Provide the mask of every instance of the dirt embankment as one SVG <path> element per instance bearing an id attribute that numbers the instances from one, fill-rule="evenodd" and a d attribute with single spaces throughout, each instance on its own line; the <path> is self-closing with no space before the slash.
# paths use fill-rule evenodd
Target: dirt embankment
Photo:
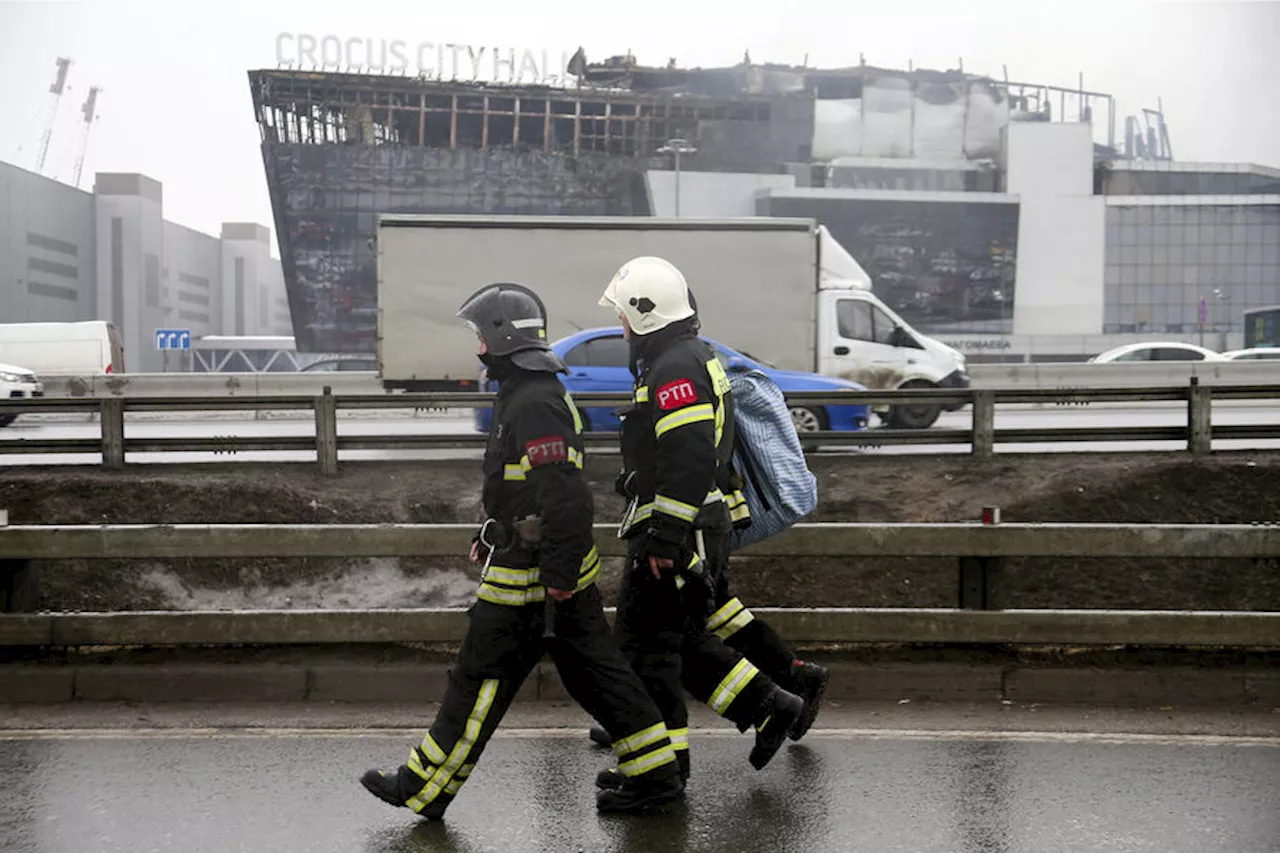
<path id="1" fill-rule="evenodd" d="M 976 520 L 983 505 L 1000 505 L 1006 521 L 1280 523 L 1280 454 L 1255 453 L 1193 461 L 1186 456 L 1066 454 L 1011 456 L 984 463 L 962 457 L 815 457 L 811 463 L 822 484 L 816 521 L 935 522 Z M 346 464 L 338 478 L 321 478 L 311 466 L 246 465 L 138 468 L 120 474 L 92 469 L 0 469 L 0 503 L 15 524 L 130 523 L 249 523 L 470 522 L 478 519 L 479 477 L 476 462 Z M 477 573 L 463 560 L 204 560 L 53 562 L 40 566 L 41 610 L 193 609 L 251 607 L 383 607 L 463 605 L 472 593 Z M 1004 607 L 1280 609 L 1280 569 L 1274 561 L 1010 560 L 997 601 Z M 735 560 L 734 579 L 738 594 L 754 605 L 950 607 L 956 604 L 957 586 L 955 562 L 941 559 L 783 560 L 757 558 Z M 622 502 L 611 493 L 612 462 L 598 457 L 588 469 L 597 493 L 597 521 L 617 518 Z M 610 595 L 617 565 L 607 565 L 604 586 Z"/>

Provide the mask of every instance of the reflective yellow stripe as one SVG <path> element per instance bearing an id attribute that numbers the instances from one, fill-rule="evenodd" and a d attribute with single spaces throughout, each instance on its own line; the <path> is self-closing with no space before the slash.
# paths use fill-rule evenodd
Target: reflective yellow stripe
<path id="1" fill-rule="evenodd" d="M 735 597 L 714 612 L 707 620 L 707 630 L 714 631 L 727 622 L 745 608 L 740 599 Z"/>
<path id="2" fill-rule="evenodd" d="M 457 770 L 462 766 L 479 737 L 483 723 L 493 703 L 499 683 L 497 679 L 487 679 L 481 684 L 476 701 L 465 725 L 463 733 L 449 754 L 448 758 L 434 773 L 431 780 L 413 797 L 405 803 L 414 813 L 419 812 L 438 797 L 441 792 L 448 786 Z M 456 793 L 456 787 L 448 793 Z"/>
<path id="3" fill-rule="evenodd" d="M 668 733 L 664 721 L 628 736 L 619 739 L 614 742 L 612 747 L 616 755 L 621 758 L 630 753 L 638 751 L 668 737 Z"/>
<path id="4" fill-rule="evenodd" d="M 753 620 L 755 616 L 748 610 L 744 609 L 724 625 L 714 630 L 715 635 L 722 640 L 726 640 Z"/>
<path id="5" fill-rule="evenodd" d="M 688 728 L 678 728 L 674 729 L 669 729 L 668 733 L 672 744 L 673 749 L 679 751 L 688 749 Z"/>
<path id="6" fill-rule="evenodd" d="M 420 748 L 429 761 L 434 764 L 441 764 L 446 760 L 446 756 L 443 750 L 437 744 L 429 733 L 424 735 Z"/>
<path id="7" fill-rule="evenodd" d="M 578 410 L 570 394 L 566 391 L 564 395 L 564 399 L 570 411 L 574 424 L 575 434 L 581 434 L 583 424 Z"/>
<path id="8" fill-rule="evenodd" d="M 706 363 L 706 368 L 711 381 L 713 391 L 719 398 L 730 391 L 731 386 L 729 378 L 718 358 L 713 358 Z"/>
<path id="9" fill-rule="evenodd" d="M 462 766 L 455 775 L 455 778 L 463 779 L 468 778 L 475 765 L 474 763 L 462 764 Z"/>
<path id="10" fill-rule="evenodd" d="M 709 703 L 709 707 L 718 714 L 724 715 L 741 691 L 758 673 L 757 668 L 744 658 L 738 662 L 719 684 L 713 694 Z"/>
<path id="11" fill-rule="evenodd" d="M 526 477 L 525 473 L 520 464 L 508 463 L 504 465 L 504 474 L 503 479 L 508 482 L 519 481 L 525 481 Z"/>
<path id="12" fill-rule="evenodd" d="M 716 416 L 714 407 L 709 403 L 704 403 L 678 410 L 659 419 L 655 425 L 655 436 L 659 438 L 674 429 L 691 424 L 706 421 L 714 421 Z"/>
<path id="13" fill-rule="evenodd" d="M 697 507 L 682 502 L 659 494 L 653 501 L 653 510 L 692 523 L 696 518 L 698 511 Z"/>
<path id="14" fill-rule="evenodd" d="M 582 469 L 584 464 L 584 459 L 583 454 L 573 448 L 569 448 L 568 453 L 569 460 L 577 469 Z"/>
<path id="15" fill-rule="evenodd" d="M 418 750 L 412 749 L 406 765 L 411 771 L 425 782 L 429 782 L 436 768 L 434 765 L 424 766 L 421 762 Z"/>
<path id="16" fill-rule="evenodd" d="M 528 586 L 539 582 L 540 569 L 536 567 L 523 569 L 516 569 L 497 566 L 490 566 L 486 572 L 485 581 L 511 586 Z"/>
<path id="17" fill-rule="evenodd" d="M 671 745 L 665 745 L 633 760 L 619 763 L 618 770 L 624 777 L 635 777 L 647 773 L 676 761 L 676 755 Z"/>
<path id="18" fill-rule="evenodd" d="M 455 795 L 460 789 L 465 780 L 460 778 L 455 778 L 443 787 L 444 793 L 452 795 Z"/>
<path id="19" fill-rule="evenodd" d="M 598 553 L 594 545 L 584 560 L 580 571 L 575 591 L 581 591 L 585 589 L 598 579 L 600 572 L 600 563 Z"/>
<path id="20" fill-rule="evenodd" d="M 634 402 L 639 403 L 647 403 L 649 400 L 649 390 L 647 386 L 641 386 L 634 391 Z"/>
<path id="21" fill-rule="evenodd" d="M 482 583 L 476 595 L 479 599 L 494 604 L 510 606 L 520 606 L 545 600 L 545 588 L 539 585 L 523 589 L 509 589 L 493 586 L 487 583 Z"/>
<path id="22" fill-rule="evenodd" d="M 682 590 L 686 584 L 686 579 L 682 576 L 677 574 L 675 578 L 675 585 L 678 590 Z"/>

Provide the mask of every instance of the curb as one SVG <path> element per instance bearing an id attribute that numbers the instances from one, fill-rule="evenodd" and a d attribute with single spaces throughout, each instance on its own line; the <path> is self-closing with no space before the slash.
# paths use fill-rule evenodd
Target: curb
<path id="1" fill-rule="evenodd" d="M 281 662 L 0 663 L 0 704 L 54 704 L 75 701 L 202 702 L 214 704 L 236 702 L 405 703 L 438 701 L 447 686 L 451 664 L 435 662 L 395 663 L 311 662 L 297 660 Z M 948 663 L 868 663 L 812 658 L 832 669 L 826 700 L 837 703 L 861 701 L 1014 702 L 1021 704 L 1082 704 L 1108 706 L 1280 707 L 1280 673 L 1251 667 L 1198 667 L 1190 665 L 1124 668 Z M 541 661 L 518 692 L 516 702 L 570 700 L 552 662 Z"/>

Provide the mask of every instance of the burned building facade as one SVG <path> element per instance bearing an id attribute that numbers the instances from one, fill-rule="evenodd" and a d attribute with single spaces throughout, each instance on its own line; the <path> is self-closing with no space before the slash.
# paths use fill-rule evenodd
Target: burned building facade
<path id="1" fill-rule="evenodd" d="M 697 150 L 682 157 L 682 168 L 690 172 L 788 175 L 797 187 L 856 185 L 861 164 L 898 160 L 907 173 L 937 174 L 932 162 L 995 163 L 1007 122 L 1053 110 L 1045 89 L 1004 83 L 958 72 L 888 71 L 863 66 L 829 71 L 753 64 L 721 69 L 644 68 L 626 59 L 584 66 L 572 88 L 465 83 L 386 76 L 261 69 L 249 75 L 298 347 L 302 351 L 372 351 L 376 345 L 376 259 L 373 243 L 376 215 L 383 212 L 602 215 L 658 215 L 645 174 L 671 167 L 663 148 L 673 140 L 686 140 Z M 991 170 L 963 168 L 958 172 L 961 190 L 998 189 Z M 1002 224 L 1001 251 L 1012 253 L 1006 226 Z M 1090 93 L 1069 93 L 1082 105 Z"/>

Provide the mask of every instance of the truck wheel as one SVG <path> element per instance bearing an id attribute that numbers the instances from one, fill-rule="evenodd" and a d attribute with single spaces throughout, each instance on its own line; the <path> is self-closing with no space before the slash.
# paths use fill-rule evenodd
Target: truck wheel
<path id="1" fill-rule="evenodd" d="M 894 405 L 889 412 L 889 422 L 892 427 L 904 429 L 927 429 L 937 421 L 941 413 L 941 406 L 935 405 L 924 405 L 910 406 Z M 903 383 L 900 389 L 923 388 L 937 387 L 931 383 L 919 380 Z"/>
<path id="2" fill-rule="evenodd" d="M 819 431 L 827 428 L 826 411 L 820 408 L 792 407 L 790 411 L 797 432 L 802 433 Z"/>
<path id="3" fill-rule="evenodd" d="M 18 418 L 18 414 L 0 414 L 0 428 L 6 427 L 13 423 Z"/>

